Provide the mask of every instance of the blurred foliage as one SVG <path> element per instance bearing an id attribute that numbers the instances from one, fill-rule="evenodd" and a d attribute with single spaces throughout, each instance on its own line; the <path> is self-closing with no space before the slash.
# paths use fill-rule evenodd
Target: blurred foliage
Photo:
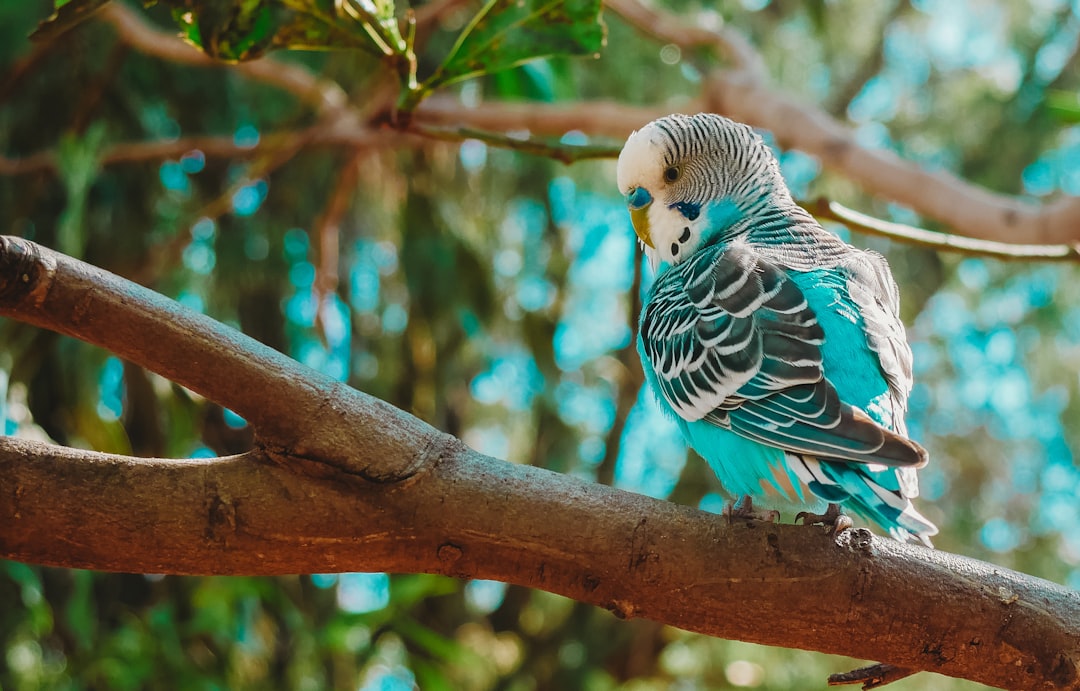
<path id="1" fill-rule="evenodd" d="M 639 261 L 610 160 L 562 165 L 469 140 L 459 144 L 418 139 L 401 148 L 345 151 L 299 146 L 289 155 L 222 159 L 193 148 L 178 158 L 102 165 L 102 154 L 118 143 L 223 134 L 242 146 L 309 126 L 315 116 L 301 100 L 231 72 L 180 65 L 135 53 L 101 22 L 84 22 L 57 40 L 31 44 L 26 37 L 52 7 L 40 2 L 0 4 L 0 146 L 9 159 L 54 151 L 57 170 L 0 177 L 4 228 L 140 281 L 461 437 L 480 451 L 716 510 L 724 493 L 637 386 L 630 344 Z M 805 689 L 857 662 L 700 637 L 643 621 L 620 622 L 607 613 L 541 591 L 422 575 L 345 574 L 266 578 L 188 578 L 88 573 L 0 562 L 0 688 L 531 689 Z M 1080 472 L 1072 449 L 1080 448 L 1080 306 L 1080 278 L 1072 267 L 1002 264 L 853 237 L 851 241 L 887 253 L 901 287 L 917 368 L 909 428 L 932 452 L 919 507 L 943 528 L 937 546 L 1080 587 Z M 746 0 L 716 3 L 716 12 L 759 47 L 778 86 L 853 122 L 861 142 L 1000 190 L 1037 198 L 1080 193 L 1080 129 L 1075 123 L 1080 16 L 1066 2 L 812 2 Z M 5 431 L 103 451 L 187 457 L 243 451 L 252 441 L 243 420 L 179 387 L 74 340 L 8 321 L 0 323 L 0 373 Z M 596 62 L 550 57 L 446 87 L 464 101 L 593 99 L 680 107 L 714 59 L 651 41 L 608 13 L 608 47 Z M 456 8 L 415 45 L 430 86 L 516 64 L 520 55 L 494 48 L 517 41 L 551 4 L 493 2 Z M 910 211 L 867 196 L 799 151 L 782 151 L 782 169 L 799 197 L 826 196 L 895 221 L 920 223 Z M 341 84 L 359 103 L 387 70 L 400 80 L 401 64 L 366 50 L 278 54 Z M 540 32 L 526 50 L 537 55 L 596 52 L 595 2 L 558 4 L 581 35 Z M 240 59 L 267 47 L 258 11 L 240 23 L 255 32 L 240 40 L 197 23 L 199 41 L 215 35 L 217 55 Z M 395 50 L 412 50 L 381 3 L 356 2 L 361 21 Z M 894 685 L 899 689 L 969 689 L 977 686 L 924 674 Z M 154 7 L 147 16 L 162 27 L 176 27 L 170 7 Z M 666 0 L 673 12 L 700 12 L 698 0 Z M 346 195 L 340 218 L 328 218 L 338 193 Z"/>

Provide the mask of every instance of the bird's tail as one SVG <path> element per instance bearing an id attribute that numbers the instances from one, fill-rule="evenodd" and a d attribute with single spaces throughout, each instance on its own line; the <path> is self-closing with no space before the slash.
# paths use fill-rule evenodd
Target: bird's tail
<path id="1" fill-rule="evenodd" d="M 882 526 L 897 540 L 905 541 L 917 540 L 932 548 L 930 538 L 939 531 L 932 522 L 917 511 L 910 500 L 919 494 L 914 469 L 821 460 L 813 457 L 786 454 L 788 466 L 815 495 L 831 503 L 837 503 L 850 511 Z"/>

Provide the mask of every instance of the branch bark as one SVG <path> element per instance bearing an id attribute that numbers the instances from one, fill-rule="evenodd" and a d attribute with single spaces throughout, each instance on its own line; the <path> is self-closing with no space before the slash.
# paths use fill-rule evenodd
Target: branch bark
<path id="1" fill-rule="evenodd" d="M 492 579 L 550 591 L 611 610 L 616 616 L 645 618 L 710 635 L 879 660 L 897 667 L 932 671 L 1007 688 L 1080 688 L 1080 595 L 1054 584 L 963 557 L 902 544 L 857 529 L 832 538 L 812 527 L 728 522 L 715 515 L 485 456 L 394 407 L 338 383 L 227 327 L 114 275 L 21 239 L 0 237 L 0 314 L 92 342 L 209 397 L 245 417 L 257 431 L 257 448 L 236 457 L 193 460 L 143 459 L 76 450 L 10 438 L 0 438 L 0 556 L 34 563 L 118 571 L 187 574 L 269 574 L 347 571 L 421 572 Z"/>

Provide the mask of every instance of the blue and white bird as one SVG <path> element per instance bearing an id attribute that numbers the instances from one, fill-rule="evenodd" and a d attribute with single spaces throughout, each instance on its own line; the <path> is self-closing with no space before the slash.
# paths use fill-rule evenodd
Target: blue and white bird
<path id="1" fill-rule="evenodd" d="M 770 505 L 829 506 L 824 514 L 805 514 L 806 521 L 851 525 L 836 505 L 879 524 L 900 540 L 918 539 L 927 544 L 938 528 L 914 508 L 910 499 L 918 495 L 916 469 L 927 464 L 927 451 L 906 437 L 904 417 L 912 384 L 912 357 L 898 309 L 898 289 L 883 256 L 854 248 L 830 233 L 792 199 L 771 149 L 750 127 L 714 114 L 664 116 L 631 135 L 619 157 L 617 175 L 635 230 L 657 275 L 640 316 L 638 347 L 647 381 L 663 409 L 677 421 L 687 441 L 709 464 L 727 490 L 742 498 L 735 511 L 752 512 L 752 496 Z"/>

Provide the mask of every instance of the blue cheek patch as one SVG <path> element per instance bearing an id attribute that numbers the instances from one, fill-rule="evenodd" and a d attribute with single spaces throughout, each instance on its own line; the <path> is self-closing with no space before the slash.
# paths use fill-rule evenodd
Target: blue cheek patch
<path id="1" fill-rule="evenodd" d="M 668 207 L 679 211 L 688 221 L 694 221 L 699 217 L 701 208 L 700 204 L 689 202 L 678 202 Z"/>
<path id="2" fill-rule="evenodd" d="M 626 196 L 627 204 L 632 209 L 641 209 L 652 202 L 652 198 L 649 192 L 645 189 L 641 187 L 637 187 L 630 191 Z"/>

